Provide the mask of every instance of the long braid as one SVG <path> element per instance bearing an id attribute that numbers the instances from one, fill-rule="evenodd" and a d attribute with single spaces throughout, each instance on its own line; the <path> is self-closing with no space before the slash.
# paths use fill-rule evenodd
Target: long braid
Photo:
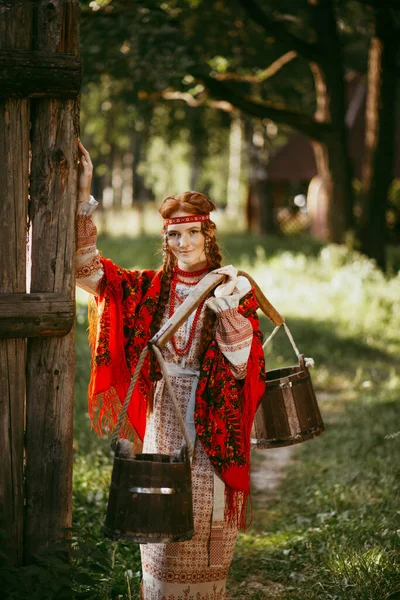
<path id="1" fill-rule="evenodd" d="M 215 224 L 211 221 L 204 223 L 202 229 L 204 234 L 208 240 L 209 244 L 207 255 L 208 260 L 212 270 L 219 268 L 221 266 L 222 258 L 215 236 Z M 201 339 L 199 350 L 200 359 L 201 361 L 207 348 L 214 338 L 215 333 L 216 315 L 212 310 L 206 307 L 202 330 L 200 339 Z M 213 294 L 210 291 L 210 296 Z"/>
<path id="2" fill-rule="evenodd" d="M 162 275 L 160 295 L 157 308 L 153 319 L 150 331 L 150 338 L 157 333 L 160 328 L 161 323 L 169 298 L 170 288 L 174 263 L 175 265 L 176 260 L 172 253 L 168 249 L 165 253 L 163 265 L 163 271 Z M 154 353 L 150 353 L 150 370 L 149 375 L 151 380 L 154 381 L 162 377 L 157 368 L 157 361 Z"/>

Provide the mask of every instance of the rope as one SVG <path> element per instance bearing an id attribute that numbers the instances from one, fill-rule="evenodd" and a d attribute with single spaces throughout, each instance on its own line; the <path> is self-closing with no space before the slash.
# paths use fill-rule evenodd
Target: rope
<path id="1" fill-rule="evenodd" d="M 285 321 L 284 323 L 283 321 L 283 326 L 296 355 L 297 358 L 301 357 L 300 356 L 300 352 L 296 344 L 288 326 Z M 264 349 L 267 345 L 277 333 L 281 326 L 282 325 L 277 325 L 274 329 L 263 345 Z"/>
<path id="2" fill-rule="evenodd" d="M 272 339 L 276 334 L 280 328 L 280 326 L 276 326 L 270 335 L 264 343 L 263 346 L 263 350 L 267 345 Z"/>
<path id="3" fill-rule="evenodd" d="M 131 396 L 142 367 L 145 359 L 150 349 L 146 346 L 142 351 L 139 357 L 137 365 L 134 373 L 132 377 L 128 391 L 122 408 L 119 415 L 118 421 L 113 433 L 111 443 L 111 448 L 115 451 L 117 447 L 119 439 L 119 433 L 123 422 L 124 422 L 128 408 Z"/>
<path id="4" fill-rule="evenodd" d="M 297 347 L 295 343 L 294 339 L 286 323 L 284 321 L 283 325 L 285 329 L 287 335 L 290 341 L 295 353 L 297 357 L 298 359 L 300 355 L 300 352 Z"/>
<path id="5" fill-rule="evenodd" d="M 184 438 L 187 445 L 189 456 L 191 460 L 193 456 L 193 447 L 191 443 L 189 435 L 177 400 L 172 386 L 170 378 L 163 359 L 161 352 L 157 346 L 151 344 L 151 347 L 154 352 L 155 353 L 161 368 L 165 381 L 166 386 L 173 403 L 182 432 Z"/>

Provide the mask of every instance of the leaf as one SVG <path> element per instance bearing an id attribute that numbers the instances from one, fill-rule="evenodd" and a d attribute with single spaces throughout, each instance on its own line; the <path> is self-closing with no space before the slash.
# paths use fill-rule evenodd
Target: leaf
<path id="1" fill-rule="evenodd" d="M 87 573 L 83 572 L 79 572 L 75 577 L 75 581 L 81 584 L 82 585 L 93 585 L 97 583 L 96 580 Z"/>

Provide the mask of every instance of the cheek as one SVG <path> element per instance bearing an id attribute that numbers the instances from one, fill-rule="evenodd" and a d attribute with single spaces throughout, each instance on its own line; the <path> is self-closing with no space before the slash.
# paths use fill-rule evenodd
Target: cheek
<path id="1" fill-rule="evenodd" d="M 205 243 L 205 242 L 204 238 L 199 238 L 197 242 L 197 248 L 200 250 L 204 249 Z"/>

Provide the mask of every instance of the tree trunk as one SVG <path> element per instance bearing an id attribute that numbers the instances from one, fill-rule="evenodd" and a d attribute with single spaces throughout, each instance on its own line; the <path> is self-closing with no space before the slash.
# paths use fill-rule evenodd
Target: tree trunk
<path id="1" fill-rule="evenodd" d="M 26 495 L 25 560 L 30 563 L 37 553 L 53 541 L 62 539 L 66 535 L 65 528 L 71 527 L 72 505 L 73 412 L 75 349 L 74 331 L 61 338 L 36 338 L 28 341 L 28 357 L 26 404 Z M 31 178 L 32 257 L 31 292 L 62 292 L 73 300 L 75 295 L 74 255 L 75 251 L 75 223 L 77 179 L 77 141 L 79 117 L 77 100 L 42 99 L 33 101 L 31 136 L 32 155 Z M 61 0 L 52 0 L 52 3 L 39 3 L 36 9 L 35 48 L 50 53 L 56 51 L 79 55 L 79 9 L 77 3 Z"/>
<path id="2" fill-rule="evenodd" d="M 132 175 L 132 206 L 137 208 L 138 214 L 138 231 L 139 235 L 144 235 L 146 231 L 145 220 L 145 203 L 154 197 L 152 190 L 146 186 L 144 175 L 139 173 L 139 165 L 147 163 L 147 156 L 149 147 L 150 129 L 152 114 L 152 108 L 144 113 L 143 126 L 140 130 L 133 128 L 132 137 L 133 170 Z"/>
<path id="3" fill-rule="evenodd" d="M 190 153 L 190 190 L 197 190 L 204 156 L 204 150 L 205 132 L 203 124 L 203 110 L 198 108 L 186 107 L 187 114 L 190 133 L 191 152 Z"/>
<path id="4" fill-rule="evenodd" d="M 229 144 L 229 169 L 227 189 L 227 205 L 226 207 L 228 215 L 232 218 L 240 218 L 240 185 L 241 165 L 242 143 L 242 119 L 236 116 L 232 116 L 231 122 Z"/>
<path id="5" fill-rule="evenodd" d="M 390 8 L 384 3 L 378 3 L 375 10 L 375 32 L 370 44 L 366 114 L 365 150 L 363 168 L 362 193 L 362 213 L 360 221 L 359 234 L 362 252 L 375 259 L 383 270 L 386 266 L 386 257 L 385 246 L 387 242 L 387 231 L 386 216 L 388 192 L 393 176 L 396 123 L 396 86 L 397 80 L 394 75 L 396 71 L 400 32 L 395 28 Z"/>
<path id="6" fill-rule="evenodd" d="M 341 48 L 337 30 L 336 17 L 332 0 L 310 0 L 313 26 L 318 35 L 317 43 L 319 47 L 321 60 L 319 64 L 309 63 L 314 77 L 316 94 L 316 105 L 315 119 L 320 122 L 330 122 L 332 126 L 332 131 L 326 134 L 322 142 L 312 141 L 319 175 L 322 181 L 323 190 L 328 202 L 326 228 L 328 241 L 339 243 L 344 241 L 345 234 L 353 225 L 353 208 L 354 198 L 352 184 L 352 168 L 348 150 L 347 131 L 345 123 L 346 112 L 343 61 Z"/>
<path id="7" fill-rule="evenodd" d="M 146 164 L 149 146 L 150 130 L 150 126 L 152 115 L 152 111 L 147 111 L 144 120 L 144 126 L 139 130 L 133 130 L 132 137 L 133 169 L 133 193 L 132 204 L 142 204 L 152 198 L 153 194 L 151 190 L 146 187 L 144 176 L 137 171 L 140 164 Z"/>
<path id="8" fill-rule="evenodd" d="M 247 154 L 249 162 L 248 169 L 248 181 L 247 210 L 248 230 L 254 230 L 263 235 L 277 235 L 279 232 L 275 215 L 274 199 L 271 187 L 269 184 L 267 171 L 268 157 L 268 151 L 265 147 L 265 134 L 263 126 L 259 123 L 255 124 L 251 121 L 247 119 L 246 124 L 246 140 Z"/>
<path id="9" fill-rule="evenodd" d="M 9 98 L 0 101 L 0 204 L 0 293 L 26 292 L 26 251 L 29 163 L 29 125 L 30 113 L 28 100 Z M 24 474 L 25 385 L 26 339 L 0 339 L 0 504 L 1 508 L 0 527 L 8 535 L 1 548 L 11 564 L 20 565 L 23 559 Z M 32 13 L 30 2 L 0 7 L 0 48 L 7 48 L 10 54 L 16 49 L 29 49 L 31 45 Z"/>
<path id="10" fill-rule="evenodd" d="M 122 207 L 122 193 L 123 189 L 122 170 L 122 160 L 121 151 L 117 146 L 113 155 L 112 176 L 113 200 L 113 208 L 119 211 Z"/>

